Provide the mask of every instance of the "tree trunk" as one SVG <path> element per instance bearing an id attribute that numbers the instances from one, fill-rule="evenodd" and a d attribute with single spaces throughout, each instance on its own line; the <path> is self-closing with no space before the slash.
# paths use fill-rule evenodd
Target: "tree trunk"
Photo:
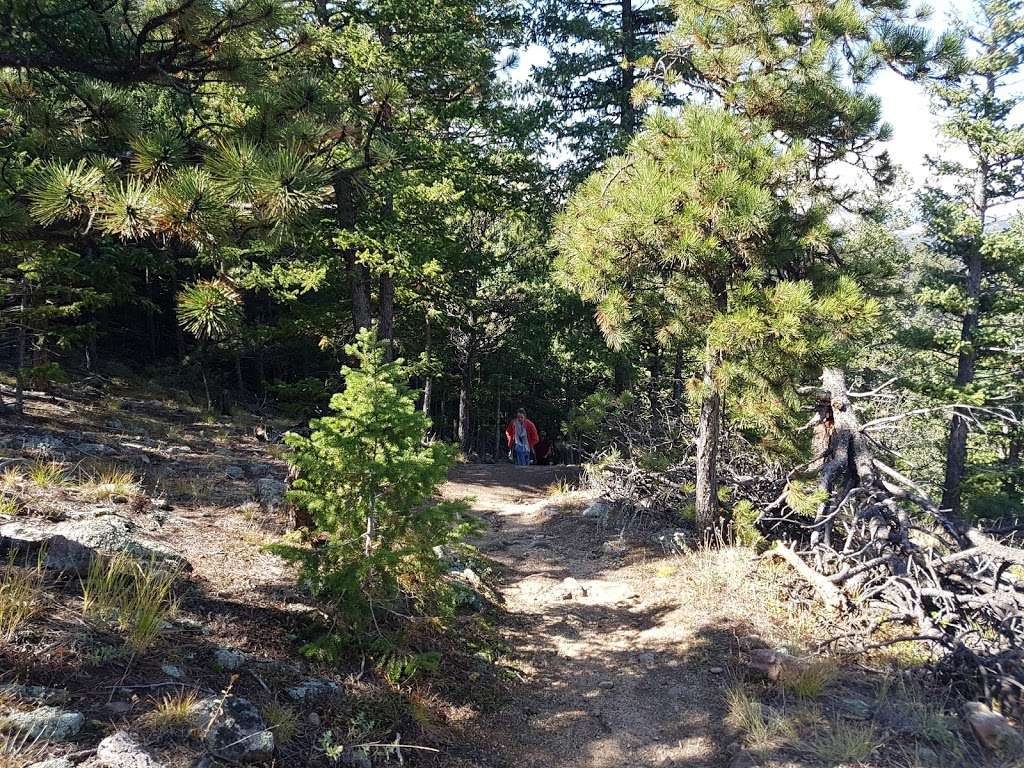
<path id="1" fill-rule="evenodd" d="M 361 329 L 372 327 L 370 273 L 366 265 L 358 261 L 355 249 L 348 246 L 344 251 L 343 255 L 349 279 L 354 332 L 358 333 Z M 348 174 L 338 174 L 333 182 L 336 208 L 336 219 L 340 228 L 350 231 L 356 227 L 358 196 L 354 181 Z"/>
<path id="2" fill-rule="evenodd" d="M 979 325 L 979 302 L 981 297 L 983 260 L 981 250 L 987 219 L 991 170 L 988 156 L 983 154 L 979 160 L 974 196 L 975 212 L 979 221 L 979 235 L 977 240 L 963 257 L 967 271 L 964 293 L 966 309 L 962 318 L 956 380 L 957 389 L 961 389 L 974 382 L 977 365 L 976 339 Z M 956 411 L 951 418 L 948 431 L 943 491 L 940 506 L 957 518 L 962 514 L 962 485 L 967 463 L 968 422 L 964 413 Z M 995 97 L 995 80 L 990 74 L 987 78 L 986 90 L 989 95 Z"/>
<path id="3" fill-rule="evenodd" d="M 632 99 L 632 93 L 635 83 L 636 22 L 631 0 L 621 0 L 621 15 L 620 19 L 621 45 L 620 49 L 622 58 L 619 95 L 620 119 L 620 134 L 626 142 L 635 134 L 637 127 L 637 114 Z"/>
<path id="4" fill-rule="evenodd" d="M 395 284 L 394 277 L 388 274 L 382 274 L 379 280 L 378 313 L 378 333 L 379 337 L 385 345 L 385 360 L 390 362 L 394 357 L 393 343 L 394 327 L 394 304 Z"/>
<path id="5" fill-rule="evenodd" d="M 683 369 L 684 357 L 682 349 L 676 349 L 674 360 L 672 387 L 673 408 L 675 408 L 681 403 L 683 392 Z"/>
<path id="6" fill-rule="evenodd" d="M 426 320 L 425 339 L 425 352 L 426 372 L 423 390 L 422 413 L 429 417 L 431 410 L 431 404 L 433 385 L 433 377 L 430 368 L 432 361 L 432 336 L 429 315 Z"/>
<path id="7" fill-rule="evenodd" d="M 466 454 L 470 453 L 472 439 L 471 430 L 471 414 L 470 401 L 472 382 L 473 362 L 471 358 L 466 361 L 461 372 L 460 388 L 459 393 L 457 436 L 461 450 Z"/>
<path id="8" fill-rule="evenodd" d="M 717 459 L 721 424 L 721 396 L 716 387 L 713 376 L 717 362 L 714 355 L 709 352 L 705 365 L 703 381 L 706 390 L 700 408 L 697 443 L 696 466 L 695 518 L 698 534 L 706 540 L 711 540 L 720 529 L 720 514 L 718 496 Z"/>
<path id="9" fill-rule="evenodd" d="M 24 369 L 26 361 L 27 345 L 27 333 L 28 285 L 23 280 L 17 336 L 15 412 L 23 415 L 24 391 Z"/>

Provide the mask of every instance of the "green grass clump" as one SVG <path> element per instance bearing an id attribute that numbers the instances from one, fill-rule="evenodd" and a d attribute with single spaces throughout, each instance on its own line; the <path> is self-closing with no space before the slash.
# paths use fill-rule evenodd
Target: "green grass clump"
<path id="1" fill-rule="evenodd" d="M 274 701 L 269 703 L 263 707 L 262 714 L 268 729 L 274 736 L 276 742 L 280 744 L 287 744 L 294 740 L 298 730 L 299 722 L 299 716 L 294 708 Z"/>
<path id="2" fill-rule="evenodd" d="M 131 471 L 112 466 L 104 468 L 89 476 L 79 485 L 79 489 L 86 498 L 97 501 L 104 500 L 119 496 L 133 498 L 142 494 L 141 486 Z"/>
<path id="3" fill-rule="evenodd" d="M 19 628 L 40 610 L 44 575 L 41 563 L 33 568 L 25 568 L 14 564 L 13 554 L 0 570 L 0 640 L 6 642 L 11 640 Z"/>
<path id="4" fill-rule="evenodd" d="M 36 461 L 28 467 L 27 478 L 36 485 L 42 488 L 60 487 L 68 484 L 70 480 L 70 475 L 66 464 L 54 461 Z"/>
<path id="5" fill-rule="evenodd" d="M 174 610 L 173 588 L 178 576 L 177 571 L 161 568 L 153 561 L 143 564 L 127 553 L 120 553 L 110 558 L 95 557 L 82 584 L 84 614 L 102 622 L 116 625 L 125 635 L 126 642 L 135 654 L 146 651 L 157 640 L 165 623 Z"/>
<path id="6" fill-rule="evenodd" d="M 831 766 L 856 765 L 865 761 L 883 743 L 878 730 L 872 725 L 845 722 L 837 719 L 830 728 L 818 729 L 810 741 L 801 742 L 800 750 L 811 755 L 823 763 Z"/>

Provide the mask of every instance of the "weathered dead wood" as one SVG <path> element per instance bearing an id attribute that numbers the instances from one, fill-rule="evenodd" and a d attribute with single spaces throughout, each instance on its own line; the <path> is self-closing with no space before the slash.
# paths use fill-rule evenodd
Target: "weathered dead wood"
<path id="1" fill-rule="evenodd" d="M 786 562 L 807 582 L 813 587 L 826 606 L 833 609 L 838 609 L 844 607 L 847 601 L 842 591 L 825 577 L 811 568 L 794 552 L 784 544 L 778 542 L 774 548 L 765 553 L 765 557 L 779 558 Z"/>

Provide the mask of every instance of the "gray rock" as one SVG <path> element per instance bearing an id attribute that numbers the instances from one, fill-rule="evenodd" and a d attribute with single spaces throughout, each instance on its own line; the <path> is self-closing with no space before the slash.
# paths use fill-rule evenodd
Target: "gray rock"
<path id="1" fill-rule="evenodd" d="M 218 668 L 223 671 L 235 671 L 241 668 L 249 658 L 247 654 L 238 650 L 229 648 L 217 648 L 214 652 L 214 661 Z"/>
<path id="2" fill-rule="evenodd" d="M 53 458 L 62 456 L 68 449 L 64 441 L 52 435 L 27 435 L 22 440 L 22 451 L 36 455 L 43 458 Z"/>
<path id="3" fill-rule="evenodd" d="M 313 678 L 303 681 L 295 686 L 289 688 L 285 691 L 291 699 L 298 702 L 312 702 L 338 696 L 341 690 L 338 684 L 328 680 Z"/>
<path id="4" fill-rule="evenodd" d="M 40 762 L 33 763 L 26 768 L 74 768 L 74 764 L 68 758 L 61 757 L 47 759 Z"/>
<path id="5" fill-rule="evenodd" d="M 186 676 L 184 670 L 179 666 L 171 664 L 164 664 L 161 668 L 166 675 L 175 679 L 182 679 Z"/>
<path id="6" fill-rule="evenodd" d="M 566 577 L 562 582 L 559 588 L 559 595 L 563 600 L 579 599 L 587 596 L 587 591 L 574 577 Z"/>
<path id="7" fill-rule="evenodd" d="M 235 465 L 229 465 L 225 470 L 225 474 L 229 479 L 238 480 L 245 477 L 245 472 L 242 467 Z"/>
<path id="8" fill-rule="evenodd" d="M 372 761 L 364 749 L 346 749 L 337 763 L 341 765 L 353 768 L 372 768 Z"/>
<path id="9" fill-rule="evenodd" d="M 255 486 L 256 496 L 265 509 L 272 511 L 283 505 L 285 501 L 286 486 L 284 482 L 271 478 L 266 477 L 257 480 Z"/>
<path id="10" fill-rule="evenodd" d="M 597 521 L 602 523 L 607 521 L 610 511 L 610 505 L 606 501 L 598 499 L 594 501 L 583 511 L 583 518 Z"/>
<path id="11" fill-rule="evenodd" d="M 0 525 L 0 553 L 13 550 L 30 557 L 45 551 L 45 568 L 64 572 L 85 573 L 95 555 L 111 555 L 124 551 L 141 560 L 152 560 L 172 568 L 190 569 L 186 560 L 160 543 L 147 540 L 138 534 L 138 526 L 123 517 L 110 514 L 104 514 L 93 518 L 53 522 L 37 519 L 24 519 Z"/>
<path id="12" fill-rule="evenodd" d="M 256 706 L 249 700 L 237 697 L 230 697 L 225 700 L 218 698 L 208 698 L 198 703 L 192 712 L 196 727 L 205 734 L 205 743 L 210 752 L 221 759 L 236 763 L 256 763 L 268 760 L 272 757 L 275 745 L 273 735 L 267 728 Z"/>
<path id="13" fill-rule="evenodd" d="M 116 452 L 112 448 L 106 445 L 97 443 L 77 443 L 74 447 L 77 452 L 89 455 L 106 455 Z"/>
<path id="14" fill-rule="evenodd" d="M 994 711 L 984 703 L 978 702 L 968 702 L 964 707 L 965 716 L 979 742 L 986 748 L 993 751 L 1002 756 L 1016 756 L 1024 751 L 1024 736 L 1002 715 Z"/>
<path id="15" fill-rule="evenodd" d="M 64 741 L 74 738 L 84 725 L 84 716 L 78 712 L 74 712 L 51 706 L 43 706 L 31 711 L 21 712 L 9 712 L 0 719 L 0 730 L 16 734 L 29 740 L 52 741 Z"/>
<path id="16" fill-rule="evenodd" d="M 163 764 L 155 760 L 139 743 L 135 737 L 125 732 L 117 732 L 101 741 L 97 747 L 96 756 L 96 762 L 105 768 L 163 768 Z"/>

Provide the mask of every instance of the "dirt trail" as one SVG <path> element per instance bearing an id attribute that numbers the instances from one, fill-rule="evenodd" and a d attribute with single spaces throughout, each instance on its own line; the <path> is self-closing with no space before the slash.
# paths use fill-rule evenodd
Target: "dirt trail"
<path id="1" fill-rule="evenodd" d="M 573 468 L 517 467 L 502 465 L 465 465 L 454 470 L 444 492 L 450 496 L 475 496 L 474 509 L 491 523 L 479 544 L 482 551 L 505 567 L 498 586 L 507 610 L 502 628 L 522 679 L 509 703 L 474 727 L 472 765 L 550 768 L 613 768 L 665 766 L 694 768 L 729 765 L 722 728 L 724 675 L 729 653 L 725 627 L 715 624 L 704 610 L 687 604 L 674 574 L 674 562 L 659 546 L 618 541 L 618 530 L 582 515 L 585 498 L 566 505 L 550 499 L 546 489 L 558 479 L 574 477 Z M 565 578 L 576 579 L 587 594 L 571 589 Z"/>

